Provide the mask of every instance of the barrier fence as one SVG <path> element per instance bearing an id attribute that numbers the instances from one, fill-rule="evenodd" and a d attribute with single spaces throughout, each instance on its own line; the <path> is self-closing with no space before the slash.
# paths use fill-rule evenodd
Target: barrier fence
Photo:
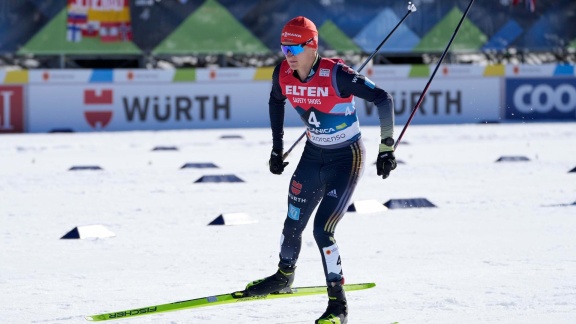
<path id="1" fill-rule="evenodd" d="M 272 68 L 198 68 L 194 69 L 170 70 L 116 69 L 108 70 L 0 70 L 0 133 L 27 133 L 66 131 L 76 132 L 224 128 L 253 128 L 269 126 L 267 103 L 271 85 Z M 576 121 L 576 73 L 573 65 L 486 65 L 443 65 L 438 73 L 413 121 L 414 124 L 446 124 L 559 120 L 564 121 Z M 393 94 L 395 101 L 396 123 L 404 125 L 419 96 L 434 66 L 427 65 L 368 66 L 364 73 L 378 85 Z M 362 125 L 378 125 L 377 111 L 373 105 L 357 98 L 355 104 Z M 297 113 L 292 111 L 288 102 L 285 126 L 302 126 Z"/>

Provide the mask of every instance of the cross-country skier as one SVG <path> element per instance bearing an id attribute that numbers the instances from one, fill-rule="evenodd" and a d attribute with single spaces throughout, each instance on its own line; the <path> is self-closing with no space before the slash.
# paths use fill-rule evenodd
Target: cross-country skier
<path id="1" fill-rule="evenodd" d="M 269 163 L 270 173 L 281 174 L 288 163 L 283 161 L 283 135 L 285 104 L 286 98 L 301 117 L 307 128 L 307 139 L 302 156 L 290 181 L 288 192 L 288 210 L 282 233 L 278 270 L 271 276 L 248 283 L 245 292 L 249 296 L 259 296 L 289 289 L 293 283 L 296 266 L 301 247 L 302 233 L 314 210 L 318 206 L 314 219 L 313 235 L 321 253 L 329 300 L 327 309 L 315 323 L 346 323 L 348 314 L 347 303 L 343 287 L 344 280 L 338 246 L 334 237 L 336 226 L 347 210 L 356 186 L 363 173 L 365 162 L 365 149 L 363 144 L 354 102 L 355 96 L 374 103 L 379 111 L 381 141 L 376 162 L 377 174 L 385 179 L 397 165 L 393 151 L 394 105 L 391 95 L 348 66 L 340 59 L 321 58 L 318 53 L 318 34 L 315 24 L 307 18 L 300 16 L 289 20 L 283 28 L 280 40 L 285 59 L 275 67 L 272 78 L 273 82 L 269 100 L 269 111 L 272 133 L 273 145 Z"/>

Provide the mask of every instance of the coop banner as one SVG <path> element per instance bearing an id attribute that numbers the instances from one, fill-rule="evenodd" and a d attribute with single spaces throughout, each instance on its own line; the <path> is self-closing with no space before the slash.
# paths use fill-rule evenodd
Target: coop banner
<path id="1" fill-rule="evenodd" d="M 506 79 L 506 96 L 505 101 L 506 107 L 505 116 L 507 120 L 522 120 L 526 121 L 539 120 L 576 120 L 576 77 L 559 77 L 557 78 L 510 78 Z"/>
<path id="2" fill-rule="evenodd" d="M 28 124 L 30 132 L 47 132 L 56 130 L 85 131 L 161 130 L 172 129 L 223 128 L 267 127 L 269 123 L 268 107 L 267 103 L 270 90 L 270 82 L 256 81 L 237 83 L 176 83 L 154 84 L 120 84 L 116 83 L 98 84 L 29 84 L 29 105 Z M 299 117 L 295 114 L 287 114 L 286 126 L 300 125 Z"/>

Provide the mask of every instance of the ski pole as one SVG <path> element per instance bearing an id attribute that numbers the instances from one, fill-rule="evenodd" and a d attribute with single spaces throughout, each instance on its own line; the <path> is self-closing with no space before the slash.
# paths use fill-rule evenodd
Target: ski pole
<path id="1" fill-rule="evenodd" d="M 394 150 L 398 146 L 406 130 L 423 100 L 434 77 L 449 49 L 464 20 L 468 13 L 474 1 L 475 0 L 471 0 L 467 7 L 454 32 L 439 60 L 433 72 L 426 85 L 417 102 L 410 115 L 406 124 L 403 128 L 394 146 Z"/>
<path id="2" fill-rule="evenodd" d="M 410 14 L 415 11 L 416 11 L 416 6 L 410 2 L 408 4 L 408 10 L 406 14 L 404 16 L 398 23 L 391 31 L 387 36 L 373 52 L 364 62 L 359 68 L 358 71 L 359 73 L 377 53 L 384 44 L 391 36 L 402 23 L 408 16 Z"/>
<path id="3" fill-rule="evenodd" d="M 391 36 L 407 17 L 413 12 L 417 10 L 416 6 L 410 2 L 408 4 L 408 10 L 401 20 L 398 23 L 390 32 L 380 44 L 372 53 L 363 63 L 357 71 L 359 73 L 377 53 L 384 44 Z M 282 159 L 285 160 L 290 153 L 306 134 L 305 130 L 300 136 L 284 154 L 283 153 Z"/>

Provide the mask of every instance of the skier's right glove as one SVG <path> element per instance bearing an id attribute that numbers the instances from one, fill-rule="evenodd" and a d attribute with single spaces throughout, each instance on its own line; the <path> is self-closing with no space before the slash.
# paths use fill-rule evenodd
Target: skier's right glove
<path id="1" fill-rule="evenodd" d="M 284 170 L 284 168 L 290 163 L 288 162 L 284 162 L 282 157 L 283 155 L 281 150 L 275 150 L 273 149 L 270 156 L 269 165 L 270 171 L 271 173 L 281 175 Z"/>

